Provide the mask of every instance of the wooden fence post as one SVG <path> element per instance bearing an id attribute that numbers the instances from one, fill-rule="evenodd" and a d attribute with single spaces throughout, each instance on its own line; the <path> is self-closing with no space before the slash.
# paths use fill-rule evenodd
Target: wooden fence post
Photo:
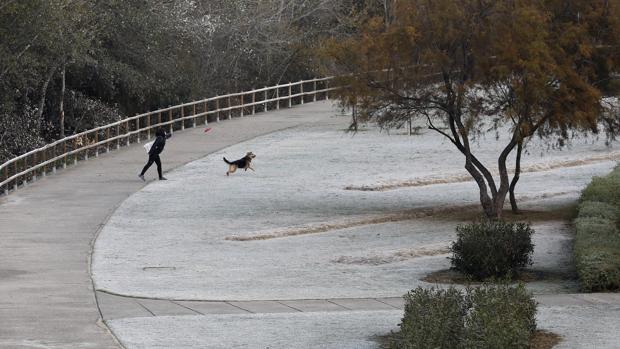
<path id="1" fill-rule="evenodd" d="M 169 109 L 168 117 L 168 121 L 171 123 L 167 124 L 170 126 L 170 133 L 172 134 L 174 132 L 173 127 L 173 123 L 171 122 L 172 120 L 172 109 Z"/>
<path id="2" fill-rule="evenodd" d="M 288 90 L 288 107 L 291 108 L 292 106 L 291 96 L 292 94 L 292 87 L 290 82 L 289 81 Z"/>
<path id="3" fill-rule="evenodd" d="M 9 178 L 8 175 L 8 166 L 5 166 L 4 169 L 4 177 L 3 181 L 7 180 Z M 7 182 L 5 185 L 4 190 L 5 195 L 8 195 L 9 193 L 9 184 L 11 184 Z"/>
<path id="4" fill-rule="evenodd" d="M 46 150 L 43 150 L 42 153 L 43 153 L 43 157 L 42 162 L 45 163 L 47 161 L 47 157 Z M 42 173 L 45 178 L 46 175 L 47 165 L 45 165 L 41 168 L 43 169 L 43 173 Z M 24 160 L 24 164 L 25 166 L 25 162 Z"/>
<path id="5" fill-rule="evenodd" d="M 256 98 L 255 94 L 257 93 L 253 92 L 252 95 L 252 115 L 256 114 L 255 113 L 255 106 Z"/>
<path id="6" fill-rule="evenodd" d="M 227 99 L 228 115 L 228 120 L 231 120 L 232 118 L 232 114 L 231 116 L 232 111 L 231 106 L 231 98 L 230 95 Z"/>
<path id="7" fill-rule="evenodd" d="M 325 96 L 326 100 L 329 100 L 329 91 L 327 91 L 329 88 L 329 81 L 327 80 L 325 80 L 325 87 L 326 91 L 325 92 Z"/>
<path id="8" fill-rule="evenodd" d="M 149 112 L 147 115 L 147 139 L 149 139 L 150 141 L 151 135 L 151 118 L 152 114 Z"/>
<path id="9" fill-rule="evenodd" d="M 184 116 L 185 118 L 184 111 L 184 106 L 182 106 L 180 107 L 181 111 L 181 130 L 184 130 L 185 128 L 185 121 Z"/>
<path id="10" fill-rule="evenodd" d="M 279 88 L 276 88 L 276 96 L 277 108 L 275 109 L 279 110 L 280 108 L 280 101 L 279 92 Z"/>
<path id="11" fill-rule="evenodd" d="M 57 145 L 56 143 L 53 147 L 53 154 L 52 158 L 56 158 L 57 150 Z M 55 159 L 52 165 L 53 166 L 52 171 L 54 173 L 56 173 L 57 168 L 56 164 L 57 162 Z"/>
<path id="12" fill-rule="evenodd" d="M 32 154 L 32 167 L 36 166 L 37 165 L 36 160 L 37 162 L 36 156 L 36 152 Z M 34 171 L 31 171 L 32 175 L 32 180 L 33 182 L 36 181 L 37 177 L 36 174 L 36 170 L 32 170 Z"/>
<path id="13" fill-rule="evenodd" d="M 22 176 L 22 184 L 25 188 L 26 185 L 28 185 L 28 173 L 26 173 L 26 174 Z M 24 164 L 24 170 L 25 172 L 28 167 L 28 156 L 24 156 L 23 162 Z"/>
<path id="14" fill-rule="evenodd" d="M 18 172 L 18 163 L 17 159 L 14 163 L 14 174 L 15 176 Z M 17 179 L 18 178 L 15 178 L 14 187 L 16 189 L 18 184 Z"/>
<path id="15" fill-rule="evenodd" d="M 316 93 L 317 95 L 316 90 L 317 92 L 316 84 L 317 86 L 316 82 L 316 78 L 314 78 L 313 85 L 313 92 L 314 90 L 313 97 L 313 102 L 316 102 Z"/>
<path id="16" fill-rule="evenodd" d="M 193 115 L 194 117 L 192 118 L 193 124 L 193 128 L 197 127 L 196 126 L 196 106 L 195 101 L 191 102 L 194 104 L 192 104 L 193 110 Z"/>
<path id="17" fill-rule="evenodd" d="M 205 115 L 204 116 L 204 124 L 205 126 L 208 125 L 208 101 L 205 100 L 204 105 L 204 111 Z"/>
<path id="18" fill-rule="evenodd" d="M 95 145 L 96 143 L 95 150 L 95 157 L 98 157 L 99 153 L 99 144 L 98 146 L 99 140 L 99 131 L 98 129 L 95 133 Z"/>
<path id="19" fill-rule="evenodd" d="M 300 86 L 301 102 L 302 106 L 304 103 L 304 97 L 305 97 L 303 93 L 304 93 L 303 85 L 303 81 L 300 80 Z"/>
<path id="20" fill-rule="evenodd" d="M 130 136 L 131 138 L 130 130 L 130 125 L 128 120 L 126 123 L 126 133 L 127 135 L 126 140 L 126 144 L 124 145 L 128 146 L 130 143 Z"/>
<path id="21" fill-rule="evenodd" d="M 240 102 L 241 109 L 240 114 L 241 117 L 245 116 L 244 115 L 244 94 L 243 94 L 244 92 L 242 91 Z"/>
<path id="22" fill-rule="evenodd" d="M 264 112 L 267 112 L 268 110 L 268 105 L 267 101 L 268 97 L 267 91 L 267 87 L 265 85 L 264 96 Z"/>
<path id="23" fill-rule="evenodd" d="M 220 122 L 220 114 L 219 101 L 219 97 L 216 96 L 216 122 Z"/>
<path id="24" fill-rule="evenodd" d="M 106 127 L 106 153 L 109 153 L 110 149 L 110 141 L 109 143 L 110 135 L 110 127 Z"/>
<path id="25" fill-rule="evenodd" d="M 137 139 L 137 143 L 139 143 L 141 142 L 140 121 L 140 117 L 136 118 L 136 123 Z"/>
<path id="26" fill-rule="evenodd" d="M 89 142 L 88 132 L 85 136 L 86 140 L 87 141 L 83 142 L 83 146 L 88 146 Z M 88 155 L 89 149 L 85 149 L 84 153 L 85 159 L 83 160 L 88 160 Z"/>

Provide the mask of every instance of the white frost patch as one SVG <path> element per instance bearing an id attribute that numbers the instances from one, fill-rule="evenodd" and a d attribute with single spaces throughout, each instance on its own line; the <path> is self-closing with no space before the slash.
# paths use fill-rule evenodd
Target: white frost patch
<path id="1" fill-rule="evenodd" d="M 477 187 L 472 181 L 402 188 L 383 192 L 343 190 L 348 186 L 362 186 L 371 183 L 397 183 L 414 178 L 435 178 L 439 176 L 464 176 L 464 157 L 430 130 L 418 136 L 389 135 L 373 128 L 355 135 L 342 133 L 349 119 L 332 119 L 327 122 L 281 131 L 228 148 L 169 173 L 167 182 L 153 182 L 124 202 L 102 230 L 94 248 L 92 272 L 96 288 L 118 294 L 146 297 L 206 300 L 268 300 L 399 296 L 418 285 L 429 285 L 419 280 L 430 272 L 446 268 L 450 265 L 445 255 L 392 259 L 390 263 L 335 263 L 342 255 L 360 261 L 366 258 L 392 256 L 400 250 L 415 250 L 431 245 L 450 245 L 457 222 L 449 214 L 479 203 Z M 550 202 L 559 205 L 574 202 L 592 176 L 605 174 L 613 168 L 615 161 L 602 160 L 581 165 L 521 174 L 517 195 L 530 200 L 522 203 L 523 208 L 544 208 Z M 570 149 L 548 151 L 534 140 L 530 145 L 522 163 L 527 168 L 607 156 L 611 153 L 602 140 L 589 139 L 580 143 L 575 141 Z M 535 260 L 558 266 L 563 263 L 568 241 L 562 224 L 558 224 L 537 246 Z M 256 171 L 238 171 L 229 177 L 224 176 L 227 168 L 221 156 L 236 160 L 248 151 L 258 154 L 253 164 Z M 483 162 L 494 165 L 502 144 L 490 135 L 478 142 L 476 153 Z M 391 219 L 404 212 L 417 212 L 426 209 L 443 211 L 442 220 L 424 216 L 406 220 Z M 282 238 L 256 239 L 250 238 L 284 231 Z M 318 227 L 324 227 L 306 234 L 293 234 Z M 557 247 L 544 241 L 561 241 Z M 230 237 L 250 237 L 238 242 Z M 383 221 L 372 221 L 377 217 L 391 218 Z"/>
<path id="2" fill-rule="evenodd" d="M 402 316 L 402 310 L 392 311 L 372 311 L 321 313 L 256 314 L 246 315 L 224 315 L 202 316 L 137 318 L 107 321 L 108 325 L 121 340 L 123 345 L 129 349 L 181 348 L 190 349 L 268 348 L 275 349 L 307 348 L 372 349 L 380 348 L 373 336 L 388 334 L 391 330 L 396 330 Z"/>
<path id="3" fill-rule="evenodd" d="M 589 307 L 583 306 L 553 307 L 539 306 L 537 316 L 537 324 L 538 328 L 550 331 L 558 334 L 562 336 L 562 340 L 554 349 L 590 348 L 611 349 L 620 348 L 620 338 L 615 329 L 620 328 L 620 308 L 617 306 L 595 306 Z"/>
<path id="4" fill-rule="evenodd" d="M 433 245 L 424 246 L 414 249 L 402 249 L 386 255 L 374 254 L 359 257 L 351 256 L 341 256 L 333 260 L 335 263 L 352 264 L 364 264 L 377 265 L 398 262 L 420 257 L 447 254 L 450 250 L 448 245 L 437 244 Z"/>

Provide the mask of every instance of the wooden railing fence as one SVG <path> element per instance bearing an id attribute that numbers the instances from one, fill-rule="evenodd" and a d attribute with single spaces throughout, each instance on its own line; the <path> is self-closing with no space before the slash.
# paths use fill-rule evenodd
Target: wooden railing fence
<path id="1" fill-rule="evenodd" d="M 69 136 L 9 160 L 0 166 L 0 195 L 5 195 L 41 177 L 78 162 L 118 148 L 150 139 L 154 134 L 154 129 L 163 127 L 169 132 L 212 122 L 250 115 L 270 110 L 283 108 L 329 98 L 329 91 L 334 90 L 328 83 L 334 78 L 328 77 L 301 81 L 208 98 L 137 115 L 103 126 Z"/>

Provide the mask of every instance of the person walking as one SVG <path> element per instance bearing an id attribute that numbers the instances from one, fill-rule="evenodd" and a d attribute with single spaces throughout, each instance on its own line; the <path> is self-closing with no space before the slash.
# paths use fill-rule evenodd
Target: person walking
<path id="1" fill-rule="evenodd" d="M 149 155 L 148 161 L 138 176 L 142 181 L 145 181 L 144 174 L 154 162 L 157 166 L 158 176 L 159 174 L 159 180 L 168 180 L 164 176 L 163 178 L 161 161 L 159 155 L 163 150 L 166 143 L 166 139 L 170 138 L 172 134 L 168 134 L 161 128 L 156 129 L 156 138 L 148 153 Z"/>

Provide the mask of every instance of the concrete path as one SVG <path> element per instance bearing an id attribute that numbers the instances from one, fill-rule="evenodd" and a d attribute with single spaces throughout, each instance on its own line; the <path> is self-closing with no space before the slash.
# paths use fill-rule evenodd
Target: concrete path
<path id="1" fill-rule="evenodd" d="M 142 146 L 134 145 L 79 164 L 42 179 L 0 199 L 0 348 L 116 348 L 120 346 L 100 322 L 100 315 L 89 272 L 89 259 L 92 243 L 98 231 L 113 211 L 129 196 L 145 185 L 136 177 L 147 158 Z M 287 109 L 208 125 L 214 129 L 205 134 L 204 128 L 190 129 L 177 133 L 168 142 L 162 157 L 165 170 L 175 168 L 223 148 L 261 135 L 306 123 L 334 115 L 330 102 L 316 102 L 300 108 Z M 154 165 L 145 176 L 152 179 L 157 175 Z"/>
<path id="2" fill-rule="evenodd" d="M 170 316 L 225 314 L 282 313 L 311 312 L 360 311 L 375 311 L 399 309 L 404 311 L 404 301 L 403 297 L 366 298 L 312 299 L 290 300 L 248 301 L 187 301 L 138 298 L 119 296 L 97 291 L 97 295 L 103 316 L 105 320 L 124 318 Z M 587 294 L 534 295 L 540 307 L 570 307 L 574 306 L 597 307 L 620 304 L 620 294 L 606 293 Z"/>

